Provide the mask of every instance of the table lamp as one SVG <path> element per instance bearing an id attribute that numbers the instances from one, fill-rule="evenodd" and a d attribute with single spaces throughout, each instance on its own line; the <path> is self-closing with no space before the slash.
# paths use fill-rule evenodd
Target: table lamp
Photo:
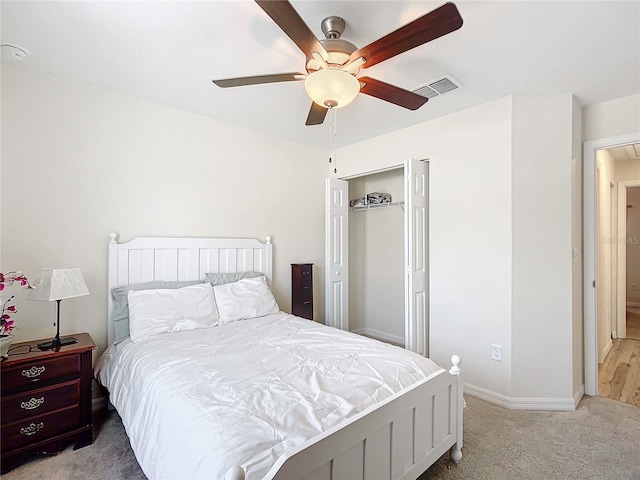
<path id="1" fill-rule="evenodd" d="M 58 269 L 48 268 L 41 271 L 37 276 L 33 283 L 34 289 L 29 290 L 26 297 L 27 300 L 48 301 L 57 301 L 57 312 L 56 321 L 57 331 L 55 336 L 51 341 L 42 343 L 36 346 L 42 350 L 53 349 L 72 344 L 77 342 L 77 339 L 73 337 L 60 338 L 60 306 L 61 300 L 71 298 L 88 295 L 89 292 L 81 272 L 80 268 L 64 268 Z"/>

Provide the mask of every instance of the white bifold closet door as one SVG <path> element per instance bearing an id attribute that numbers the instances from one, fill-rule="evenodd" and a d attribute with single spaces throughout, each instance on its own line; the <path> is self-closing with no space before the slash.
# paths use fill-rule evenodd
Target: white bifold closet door
<path id="1" fill-rule="evenodd" d="M 325 228 L 326 240 L 325 262 L 326 266 L 325 277 L 326 281 L 325 294 L 325 324 L 348 331 L 349 296 L 348 281 L 349 266 L 348 262 L 349 252 L 349 227 L 348 222 L 349 212 L 348 181 L 339 179 L 327 178 L 326 183 L 326 224 Z"/>
<path id="2" fill-rule="evenodd" d="M 428 165 L 426 161 L 410 159 L 404 164 L 405 184 L 404 233 L 405 247 L 405 348 L 428 357 L 428 310 Z M 349 248 L 349 200 L 348 181 L 330 178 L 326 182 L 326 247 L 325 324 L 349 331 L 349 280 L 348 276 L 349 264 L 348 252 Z"/>

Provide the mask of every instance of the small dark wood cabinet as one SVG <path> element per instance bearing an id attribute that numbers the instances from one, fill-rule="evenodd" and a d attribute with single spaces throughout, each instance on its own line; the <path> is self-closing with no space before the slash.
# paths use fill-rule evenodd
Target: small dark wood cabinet
<path id="1" fill-rule="evenodd" d="M 54 350 L 41 351 L 35 346 L 49 339 L 18 343 L 11 346 L 9 357 L 1 362 L 1 468 L 2 474 L 12 469 L 28 456 L 36 453 L 51 454 L 59 452 L 75 441 L 75 449 L 91 444 L 93 440 L 92 410 L 91 403 L 92 352 L 97 347 L 88 333 L 74 334 L 77 343 Z"/>
<path id="2" fill-rule="evenodd" d="M 308 263 L 302 264 L 291 264 L 292 270 L 292 314 L 306 319 L 313 320 L 313 275 L 312 277 L 313 264 Z"/>

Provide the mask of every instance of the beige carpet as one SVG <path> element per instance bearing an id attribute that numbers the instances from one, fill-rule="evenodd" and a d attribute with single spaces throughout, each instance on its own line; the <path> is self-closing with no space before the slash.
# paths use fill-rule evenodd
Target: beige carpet
<path id="1" fill-rule="evenodd" d="M 462 462 L 456 466 L 445 455 L 419 479 L 538 480 L 553 479 L 564 480 L 640 480 L 640 408 L 599 397 L 586 397 L 575 412 L 540 412 L 507 410 L 467 395 L 467 407 L 465 411 L 465 442 Z M 101 425 L 94 444 L 76 451 L 69 449 L 56 456 L 35 459 L 2 476 L 4 480 L 145 480 L 131 451 L 119 417 L 112 411 Z"/>

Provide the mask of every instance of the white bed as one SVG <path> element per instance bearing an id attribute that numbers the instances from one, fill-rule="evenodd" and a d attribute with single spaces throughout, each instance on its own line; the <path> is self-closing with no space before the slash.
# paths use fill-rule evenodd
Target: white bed
<path id="1" fill-rule="evenodd" d="M 458 357 L 450 371 L 443 370 L 428 359 L 402 349 L 282 313 L 277 313 L 206 328 L 154 335 L 135 342 L 128 340 L 110 346 L 96 364 L 96 378 L 110 390 L 110 400 L 121 416 L 140 466 L 150 479 L 186 478 L 271 479 L 297 479 L 416 478 L 451 447 L 452 460 L 460 462 L 462 442 L 462 380 Z M 268 237 L 266 243 L 250 239 L 140 238 L 120 245 L 112 233 L 109 249 L 109 288 L 156 280 L 203 280 L 206 273 L 260 271 L 271 281 L 272 246 Z M 109 343 L 115 339 L 115 328 L 109 323 Z M 109 319 L 113 304 L 109 294 Z"/>

